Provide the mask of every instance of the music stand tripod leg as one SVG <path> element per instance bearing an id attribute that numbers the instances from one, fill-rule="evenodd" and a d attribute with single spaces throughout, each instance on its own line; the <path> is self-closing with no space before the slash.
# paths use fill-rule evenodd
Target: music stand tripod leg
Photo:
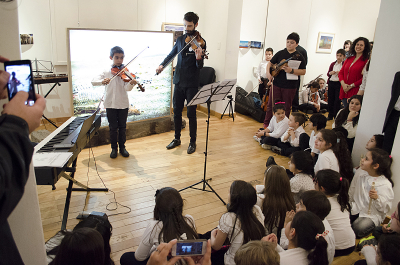
<path id="1" fill-rule="evenodd" d="M 231 117 L 230 115 L 231 115 L 230 113 L 232 112 L 233 121 L 234 121 L 233 112 L 233 108 L 232 101 L 234 101 L 232 95 L 228 95 L 227 98 L 229 98 L 229 100 L 225 108 L 223 114 L 222 112 L 221 118 L 221 120 L 226 111 L 229 106 L 228 114 L 229 112 L 229 115 L 228 116 Z"/>

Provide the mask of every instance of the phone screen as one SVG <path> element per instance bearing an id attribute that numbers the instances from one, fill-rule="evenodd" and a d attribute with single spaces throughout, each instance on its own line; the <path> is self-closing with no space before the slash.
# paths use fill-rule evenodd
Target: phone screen
<path id="1" fill-rule="evenodd" d="M 30 94 L 29 95 L 28 99 L 24 104 L 32 106 L 36 100 L 33 80 L 31 62 L 28 60 L 23 60 L 19 61 L 10 61 L 4 63 L 5 67 L 5 71 L 6 71 L 10 74 L 10 78 L 7 85 L 8 89 L 8 96 L 10 101 L 19 91 L 24 91 Z"/>
<path id="2" fill-rule="evenodd" d="M 202 241 L 198 242 L 178 242 L 176 245 L 176 256 L 185 255 L 202 255 L 203 245 L 204 242 L 207 242 L 205 241 Z"/>

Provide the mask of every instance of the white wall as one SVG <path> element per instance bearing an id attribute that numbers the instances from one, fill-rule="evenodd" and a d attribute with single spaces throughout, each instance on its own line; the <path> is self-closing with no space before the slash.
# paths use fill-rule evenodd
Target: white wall
<path id="1" fill-rule="evenodd" d="M 391 97 L 391 89 L 395 73 L 400 71 L 400 51 L 397 46 L 400 41 L 400 36 L 392 33 L 398 32 L 400 21 L 400 17 L 398 12 L 400 9 L 400 1 L 396 0 L 382 0 L 377 23 L 376 32 L 373 51 L 369 73 L 361 111 L 353 153 L 353 163 L 358 165 L 361 154 L 365 153 L 365 145 L 372 135 L 382 133 L 382 129 L 388 104 Z M 392 169 L 393 175 L 395 197 L 392 210 L 393 211 L 400 199 L 400 137 L 396 137 L 395 140 L 392 153 L 393 161 Z M 400 132 L 399 127 L 397 132 Z"/>
<path id="2" fill-rule="evenodd" d="M 38 200 L 36 186 L 35 177 L 32 163 L 31 165 L 29 178 L 25 187 L 25 191 L 23 196 L 8 219 L 9 225 L 18 249 L 25 264 L 41 265 L 46 263 L 46 257 L 44 245 L 44 237 L 43 233 Z M 1 38 L 0 47 L 0 54 L 12 60 L 17 60 L 21 59 L 19 30 L 18 19 L 18 1 L 6 3 L 0 2 L 0 25 L 8 25 L 0 27 L 0 34 Z M 4 101 L 0 101 L 1 111 Z M 3 245 L 5 242 L 1 242 Z"/>

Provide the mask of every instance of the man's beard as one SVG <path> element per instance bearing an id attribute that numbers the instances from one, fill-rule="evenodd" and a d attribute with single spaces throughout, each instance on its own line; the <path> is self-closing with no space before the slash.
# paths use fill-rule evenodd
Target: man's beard
<path id="1" fill-rule="evenodd" d="M 185 30 L 186 34 L 191 35 L 193 35 L 195 31 L 196 30 L 186 30 L 186 32 Z"/>

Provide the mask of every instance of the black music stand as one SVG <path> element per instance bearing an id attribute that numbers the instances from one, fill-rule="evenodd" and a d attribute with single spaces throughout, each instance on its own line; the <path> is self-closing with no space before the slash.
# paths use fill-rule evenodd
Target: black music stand
<path id="1" fill-rule="evenodd" d="M 207 110 L 208 116 L 207 120 L 206 149 L 204 153 L 205 154 L 204 171 L 203 179 L 201 181 L 179 190 L 179 192 L 190 188 L 213 193 L 219 198 L 224 205 L 227 205 L 220 196 L 216 192 L 211 186 L 208 182 L 213 178 L 206 179 L 206 168 L 208 149 L 208 139 L 210 119 L 210 108 L 211 102 L 217 101 L 224 100 L 233 87 L 236 83 L 236 79 L 229 79 L 223 81 L 219 83 L 218 82 L 203 86 L 194 97 L 186 106 L 189 106 L 206 103 L 207 105 Z M 193 187 L 203 182 L 203 188 L 201 189 Z M 206 190 L 206 184 L 211 190 Z"/>

